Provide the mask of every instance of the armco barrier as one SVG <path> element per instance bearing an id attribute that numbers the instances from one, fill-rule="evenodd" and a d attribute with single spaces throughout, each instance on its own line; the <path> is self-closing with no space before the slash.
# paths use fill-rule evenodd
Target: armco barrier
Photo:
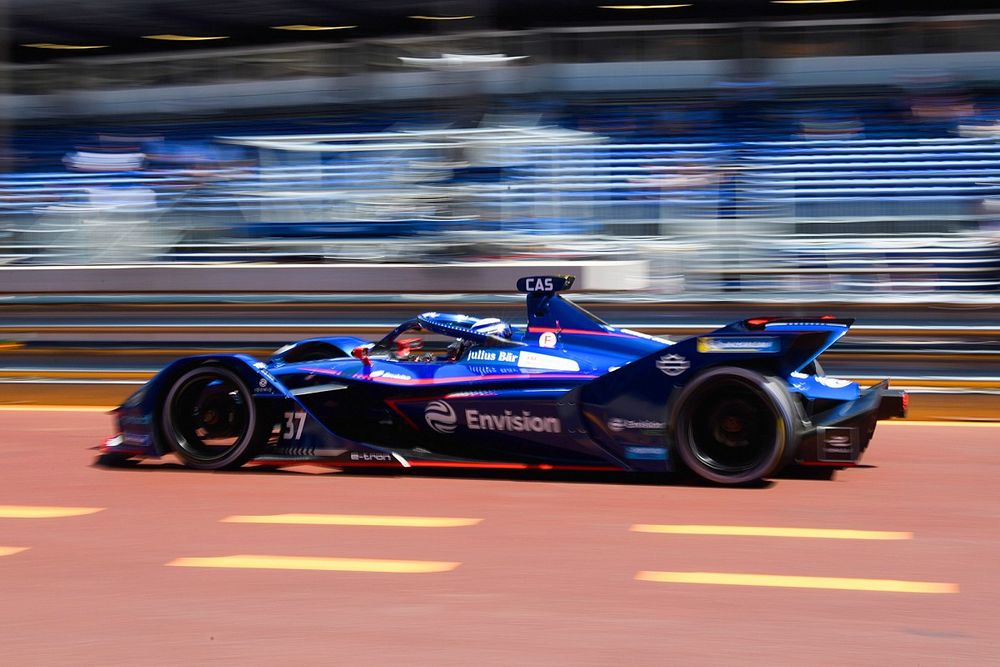
<path id="1" fill-rule="evenodd" d="M 576 289 L 591 291 L 627 291 L 647 288 L 649 284 L 648 263 L 641 260 L 617 261 L 512 261 L 436 264 L 333 264 L 327 265 L 249 264 L 214 265 L 196 264 L 163 264 L 116 266 L 34 266 L 0 267 L 0 295 L 45 294 L 174 293 L 251 293 L 274 292 L 316 293 L 425 293 L 445 291 L 476 292 L 497 292 L 497 286 L 513 286 L 518 278 L 528 275 L 556 275 L 571 274 L 577 276 Z"/>

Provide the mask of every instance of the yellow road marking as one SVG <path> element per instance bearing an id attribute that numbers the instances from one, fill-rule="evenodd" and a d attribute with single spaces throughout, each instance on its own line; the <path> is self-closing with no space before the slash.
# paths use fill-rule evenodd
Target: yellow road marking
<path id="1" fill-rule="evenodd" d="M 274 515 L 237 515 L 224 518 L 221 522 L 240 523 L 320 525 L 376 526 L 437 528 L 471 526 L 480 523 L 483 519 L 473 518 L 427 517 L 413 516 L 352 515 L 330 514 L 302 514 L 291 513 Z"/>
<path id="2" fill-rule="evenodd" d="M 28 519 L 69 517 L 93 514 L 101 511 L 105 508 L 81 507 L 35 506 L 0 505 L 0 518 L 24 518 Z"/>
<path id="3" fill-rule="evenodd" d="M 779 537 L 857 540 L 901 540 L 912 539 L 913 534 L 909 532 L 878 531 L 835 529 L 740 526 L 702 525 L 689 525 L 669 524 L 665 525 L 647 524 L 635 524 L 629 529 L 634 532 L 697 535 Z"/>
<path id="4" fill-rule="evenodd" d="M 114 406 L 86 406 L 64 405 L 52 405 L 48 404 L 34 405 L 23 405 L 10 404 L 6 405 L 0 405 L 0 411 L 19 412 L 101 412 L 106 413 L 115 409 Z"/>
<path id="5" fill-rule="evenodd" d="M 10 547 L 0 546 L 0 557 L 5 556 L 13 555 L 27 550 L 29 547 Z"/>
<path id="6" fill-rule="evenodd" d="M 933 594 L 958 593 L 958 585 L 951 583 L 928 582 L 897 580 L 777 575 L 706 572 L 674 572 L 640 571 L 636 576 L 636 580 L 670 583 L 799 588 Z"/>
<path id="7" fill-rule="evenodd" d="M 179 558 L 165 564 L 169 566 L 215 568 L 272 569 L 396 573 L 436 573 L 454 570 L 461 563 L 455 562 L 346 558 L 255 555 L 235 555 L 218 557 L 195 557 Z"/>

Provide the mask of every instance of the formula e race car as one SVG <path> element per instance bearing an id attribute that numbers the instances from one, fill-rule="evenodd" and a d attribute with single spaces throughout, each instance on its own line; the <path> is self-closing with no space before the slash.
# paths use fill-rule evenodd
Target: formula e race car
<path id="1" fill-rule="evenodd" d="M 906 415 L 906 393 L 888 388 L 888 379 L 864 390 L 857 383 L 823 376 L 814 359 L 847 332 L 854 320 L 829 317 L 758 318 L 739 321 L 712 332 L 673 342 L 607 324 L 559 295 L 573 284 L 572 275 L 520 278 L 516 288 L 527 295 L 527 326 L 514 328 L 499 319 L 430 312 L 408 319 L 375 343 L 349 337 L 315 338 L 283 346 L 266 363 L 241 354 L 184 357 L 170 364 L 114 411 L 119 432 L 102 445 L 102 461 L 110 464 L 173 453 L 187 466 L 199 469 L 234 468 L 246 463 L 276 466 L 316 463 L 332 466 L 457 466 L 668 472 L 683 467 L 714 483 L 739 484 L 766 478 L 791 463 L 845 468 L 856 464 L 873 435 L 877 420 Z"/>

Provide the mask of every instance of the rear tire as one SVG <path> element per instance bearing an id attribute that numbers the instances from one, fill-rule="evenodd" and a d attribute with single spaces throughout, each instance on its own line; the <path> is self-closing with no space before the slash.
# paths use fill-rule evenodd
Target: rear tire
<path id="1" fill-rule="evenodd" d="M 671 421 L 675 447 L 685 465 L 700 477 L 719 484 L 743 484 L 758 481 L 775 473 L 792 459 L 798 438 L 796 411 L 789 393 L 780 381 L 751 370 L 733 367 L 718 367 L 701 374 L 681 390 L 672 410 Z"/>
<path id="2" fill-rule="evenodd" d="M 254 402 L 252 394 L 240 377 L 228 369 L 220 366 L 210 365 L 195 368 L 182 375 L 171 384 L 162 407 L 160 425 L 165 440 L 184 464 L 194 469 L 213 470 L 237 468 L 255 456 L 266 443 L 272 426 Z"/>

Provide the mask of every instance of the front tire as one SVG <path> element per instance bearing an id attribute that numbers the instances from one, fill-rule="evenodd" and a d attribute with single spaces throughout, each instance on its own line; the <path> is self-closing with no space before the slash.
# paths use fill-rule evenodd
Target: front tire
<path id="1" fill-rule="evenodd" d="M 703 373 L 682 389 L 671 415 L 674 443 L 681 458 L 689 469 L 706 480 L 721 484 L 743 484 L 758 481 L 775 473 L 792 459 L 798 437 L 796 413 L 790 396 L 780 381 L 747 369 L 732 367 L 718 367 Z"/>
<path id="2" fill-rule="evenodd" d="M 212 470 L 236 468 L 255 456 L 266 443 L 271 424 L 263 417 L 254 401 L 251 393 L 240 377 L 228 369 L 220 366 L 209 365 L 196 368 L 180 376 L 170 385 L 161 413 L 161 429 L 165 440 L 184 464 L 195 469 Z"/>

